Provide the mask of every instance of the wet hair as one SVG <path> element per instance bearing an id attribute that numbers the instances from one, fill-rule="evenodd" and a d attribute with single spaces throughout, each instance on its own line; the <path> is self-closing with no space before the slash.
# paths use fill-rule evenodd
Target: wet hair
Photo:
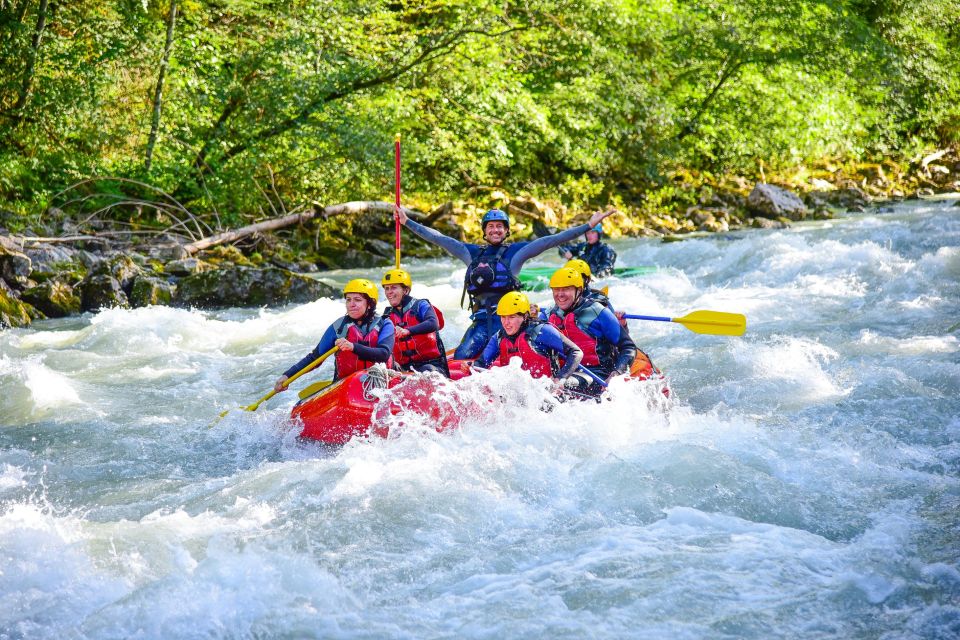
<path id="1" fill-rule="evenodd" d="M 364 324 L 369 323 L 374 317 L 377 313 L 377 305 L 376 301 L 369 296 L 365 294 L 360 294 L 363 295 L 368 305 L 363 317 L 362 316 L 361 320 Z"/>

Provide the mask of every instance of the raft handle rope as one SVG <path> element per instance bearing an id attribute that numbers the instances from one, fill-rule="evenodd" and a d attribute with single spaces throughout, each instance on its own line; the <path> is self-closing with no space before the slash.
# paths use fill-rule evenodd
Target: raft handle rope
<path id="1" fill-rule="evenodd" d="M 361 376 L 362 394 L 365 401 L 374 402 L 379 399 L 374 390 L 385 389 L 388 387 L 388 374 L 384 365 L 378 363 L 368 369 L 366 373 Z"/>

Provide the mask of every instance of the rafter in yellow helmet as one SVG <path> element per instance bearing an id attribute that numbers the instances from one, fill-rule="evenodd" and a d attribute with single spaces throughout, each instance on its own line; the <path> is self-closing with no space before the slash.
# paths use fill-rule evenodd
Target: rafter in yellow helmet
<path id="1" fill-rule="evenodd" d="M 398 284 L 406 286 L 408 288 L 412 288 L 412 279 L 409 273 L 402 269 L 397 268 L 389 270 L 383 276 L 381 283 L 384 286 L 392 284 Z"/>
<path id="2" fill-rule="evenodd" d="M 356 293 L 365 294 L 373 300 L 378 301 L 378 291 L 376 285 L 368 279 L 358 278 L 360 279 L 353 279 L 346 284 L 343 290 L 344 295 L 351 293 Z"/>
<path id="3" fill-rule="evenodd" d="M 561 267 L 551 276 L 549 284 L 550 288 L 560 288 L 572 286 L 579 288 L 584 288 L 583 279 L 581 273 L 572 267 Z"/>
<path id="4" fill-rule="evenodd" d="M 498 303 L 496 313 L 500 316 L 506 316 L 516 314 L 528 314 L 530 310 L 530 304 L 526 295 L 520 292 L 508 292 L 502 296 Z"/>
<path id="5" fill-rule="evenodd" d="M 564 266 L 577 270 L 583 277 L 592 278 L 592 273 L 589 265 L 585 260 L 575 258 L 568 261 Z"/>

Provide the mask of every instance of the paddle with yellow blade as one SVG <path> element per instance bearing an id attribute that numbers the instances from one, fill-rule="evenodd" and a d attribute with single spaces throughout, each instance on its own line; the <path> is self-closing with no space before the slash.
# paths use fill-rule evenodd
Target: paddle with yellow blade
<path id="1" fill-rule="evenodd" d="M 337 351 L 339 347 L 333 347 L 287 380 L 287 386 L 300 377 L 320 366 L 326 359 Z M 260 405 L 277 394 L 277 390 L 271 390 L 270 392 L 252 404 L 240 408 L 247 411 L 256 411 Z M 214 421 L 214 425 L 220 419 L 227 415 L 233 409 L 228 409 L 219 414 L 218 418 Z"/>
<path id="2" fill-rule="evenodd" d="M 742 314 L 702 310 L 698 310 L 678 318 L 630 314 L 625 314 L 624 317 L 630 319 L 670 322 L 681 324 L 693 332 L 702 334 L 740 336 L 746 332 L 746 317 Z"/>

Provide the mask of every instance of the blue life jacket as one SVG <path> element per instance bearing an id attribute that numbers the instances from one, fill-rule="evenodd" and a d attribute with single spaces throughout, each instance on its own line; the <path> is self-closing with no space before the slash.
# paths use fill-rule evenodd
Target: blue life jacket
<path id="1" fill-rule="evenodd" d="M 502 295 L 511 291 L 519 291 L 521 287 L 520 280 L 511 272 L 509 260 L 504 260 L 504 255 L 508 247 L 502 244 L 498 248 L 491 245 L 483 247 L 467 268 L 465 275 L 464 291 L 470 295 L 471 307 L 474 312 L 494 306 Z M 491 256 L 491 249 L 495 249 Z"/>

